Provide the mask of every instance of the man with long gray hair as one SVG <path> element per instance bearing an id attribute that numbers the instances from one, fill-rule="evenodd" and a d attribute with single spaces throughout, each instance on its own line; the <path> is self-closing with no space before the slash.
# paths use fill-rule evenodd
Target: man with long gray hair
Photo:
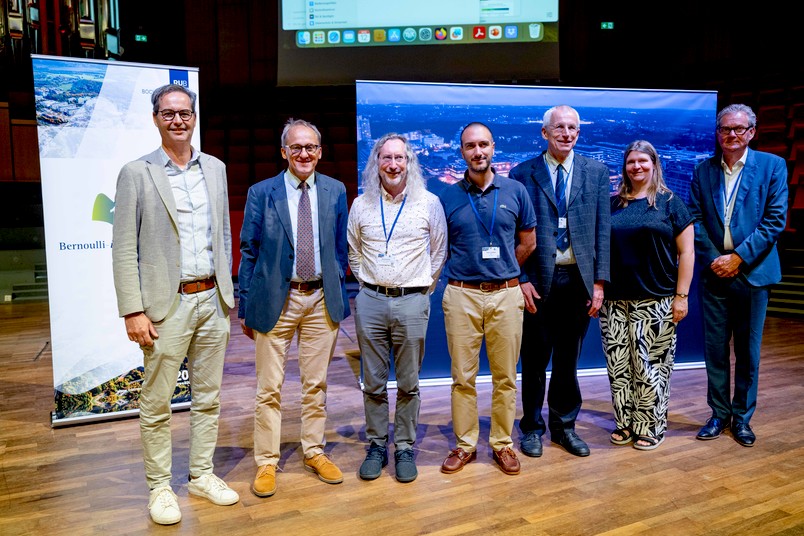
<path id="1" fill-rule="evenodd" d="M 388 462 L 387 448 L 389 422 L 388 383 L 391 356 L 393 356 L 397 387 L 394 433 L 396 480 L 409 483 L 418 476 L 413 451 L 420 407 L 419 374 L 423 359 L 430 308 L 429 294 L 434 287 L 446 256 L 446 224 L 443 210 L 438 198 L 427 190 L 417 158 L 406 138 L 391 132 L 375 142 L 362 177 L 363 193 L 353 202 L 347 225 L 350 268 L 362 287 L 355 299 L 355 322 L 362 363 L 364 403 L 366 419 L 366 435 L 370 443 L 367 455 L 359 470 L 360 477 L 365 480 L 377 479 Z"/>

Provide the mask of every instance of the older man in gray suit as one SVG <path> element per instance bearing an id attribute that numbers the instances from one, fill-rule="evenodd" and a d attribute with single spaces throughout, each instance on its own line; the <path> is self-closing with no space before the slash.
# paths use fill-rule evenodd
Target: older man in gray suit
<path id="1" fill-rule="evenodd" d="M 537 247 L 524 266 L 520 281 L 526 304 L 521 355 L 523 416 L 520 422 L 522 453 L 537 458 L 542 454 L 541 437 L 547 429 L 542 414 L 546 383 L 546 369 L 552 358 L 550 386 L 547 394 L 551 439 L 575 456 L 589 456 L 589 446 L 575 433 L 575 423 L 582 401 L 576 373 L 583 340 L 591 317 L 596 317 L 603 301 L 604 284 L 609 278 L 609 239 L 610 229 L 609 174 L 606 165 L 575 153 L 574 148 L 580 132 L 579 113 L 571 106 L 561 105 L 549 109 L 544 115 L 541 133 L 548 143 L 548 151 L 511 169 L 510 177 L 524 184 L 533 202 L 537 220 Z"/>
<path id="2" fill-rule="evenodd" d="M 169 84 L 152 92 L 153 119 L 163 142 L 159 149 L 123 166 L 118 178 L 113 231 L 113 270 L 119 313 L 124 319 L 129 339 L 139 344 L 144 354 L 144 377 L 140 398 L 140 424 L 146 479 L 150 489 L 149 514 L 157 524 L 175 524 L 182 518 L 171 484 L 172 441 L 170 428 L 171 402 L 182 363 L 187 356 L 192 397 L 190 427 L 189 493 L 206 498 L 219 506 L 237 503 L 240 496 L 213 473 L 213 456 L 217 440 L 224 358 L 230 331 L 229 310 L 234 304 L 231 270 L 231 238 L 226 175 L 224 163 L 191 147 L 191 140 L 196 121 L 195 109 L 196 95 L 182 86 Z"/>

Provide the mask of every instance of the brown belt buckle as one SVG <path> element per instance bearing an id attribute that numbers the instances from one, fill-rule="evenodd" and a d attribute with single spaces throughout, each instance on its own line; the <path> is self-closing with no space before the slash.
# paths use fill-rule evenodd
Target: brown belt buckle
<path id="1" fill-rule="evenodd" d="M 480 290 L 483 292 L 490 292 L 499 289 L 499 285 L 495 283 L 487 282 L 481 282 L 479 286 Z"/>

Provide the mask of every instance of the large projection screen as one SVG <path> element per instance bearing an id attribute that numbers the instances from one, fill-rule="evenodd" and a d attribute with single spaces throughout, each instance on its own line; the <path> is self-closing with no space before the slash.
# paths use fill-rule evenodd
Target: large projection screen
<path id="1" fill-rule="evenodd" d="M 139 389 L 143 373 L 142 350 L 127 339 L 124 322 L 118 315 L 112 272 L 112 226 L 117 175 L 124 164 L 156 149 L 162 142 L 152 119 L 151 91 L 166 83 L 179 83 L 198 93 L 198 71 L 194 68 L 139 64 L 35 55 L 33 59 L 34 85 L 39 142 L 47 265 L 54 388 L 54 410 L 51 415 L 51 423 L 56 426 L 92 420 L 104 420 L 138 413 Z M 173 401 L 175 407 L 187 407 L 190 398 L 187 370 L 183 366 Z M 192 142 L 194 147 L 200 148 L 200 130 L 196 127 Z"/>
<path id="2" fill-rule="evenodd" d="M 497 80 L 559 80 L 559 0 L 419 0 L 391 3 L 379 0 L 280 0 L 277 57 L 277 83 L 281 86 L 326 85 L 351 85 L 358 79 L 383 79 L 392 71 L 396 80 L 487 82 Z"/>
<path id="3" fill-rule="evenodd" d="M 581 115 L 581 131 L 575 152 L 605 163 L 609 167 L 612 194 L 620 179 L 623 151 L 627 144 L 636 139 L 646 139 L 656 147 L 661 157 L 666 181 L 675 194 L 688 201 L 693 166 L 714 154 L 717 93 L 710 91 L 688 91 L 519 86 L 503 85 L 418 83 L 391 81 L 358 81 L 356 85 L 358 153 L 358 168 L 362 170 L 374 141 L 389 131 L 404 134 L 414 146 L 431 191 L 438 194 L 448 185 L 462 179 L 466 166 L 460 154 L 460 131 L 468 122 L 481 121 L 491 127 L 495 140 L 494 168 L 505 176 L 513 166 L 546 151 L 546 142 L 540 135 L 543 113 L 552 106 L 564 103 L 575 107 Z M 421 378 L 439 380 L 450 378 L 450 359 L 447 349 L 441 300 L 446 282 L 442 276 L 433 295 L 426 351 Z M 694 281 L 690 297 L 690 315 L 679 325 L 676 361 L 681 368 L 699 366 L 703 359 L 701 321 Z M 598 322 L 593 319 L 584 343 L 579 367 L 583 373 L 595 373 L 606 368 Z M 481 374 L 489 374 L 484 349 L 481 360 Z"/>

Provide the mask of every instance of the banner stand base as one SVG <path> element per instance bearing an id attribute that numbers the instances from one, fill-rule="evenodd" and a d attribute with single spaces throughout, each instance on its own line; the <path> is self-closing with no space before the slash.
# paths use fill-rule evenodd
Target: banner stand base
<path id="1" fill-rule="evenodd" d="M 134 409 L 114 412 L 84 415 L 57 419 L 55 413 L 51 411 L 51 424 L 52 428 L 57 428 L 75 425 L 100 422 L 125 418 L 137 417 L 140 410 Z M 179 402 L 171 405 L 172 411 L 181 411 L 190 410 L 191 402 Z"/>

